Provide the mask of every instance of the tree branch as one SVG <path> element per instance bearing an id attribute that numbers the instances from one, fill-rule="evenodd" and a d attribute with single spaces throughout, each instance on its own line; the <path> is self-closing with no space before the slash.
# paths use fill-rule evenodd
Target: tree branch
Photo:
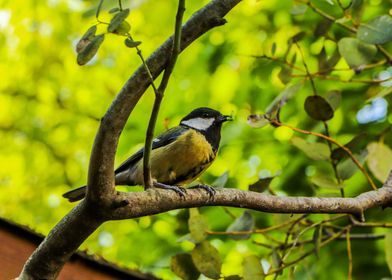
<path id="1" fill-rule="evenodd" d="M 364 221 L 364 211 L 377 207 L 387 207 L 392 205 L 392 182 L 389 181 L 389 185 L 386 184 L 380 189 L 363 193 L 353 198 L 330 197 L 326 198 L 316 197 L 281 197 L 235 189 L 221 188 L 217 188 L 215 196 L 211 199 L 205 191 L 196 189 L 191 189 L 187 190 L 187 194 L 184 198 L 173 192 L 169 192 L 164 190 L 153 189 L 143 192 L 130 193 L 120 192 L 118 194 L 122 201 L 127 201 L 127 205 L 119 208 L 108 214 L 107 219 L 112 220 L 135 218 L 164 212 L 176 209 L 206 206 L 226 206 L 251 209 L 264 212 L 275 213 L 328 213 L 333 214 L 340 213 L 351 214 L 357 217 L 360 221 Z"/>
<path id="2" fill-rule="evenodd" d="M 127 201 L 118 200 L 114 188 L 114 161 L 119 137 L 130 114 L 143 94 L 151 83 L 145 65 L 141 65 L 128 80 L 118 94 L 103 118 L 96 136 L 91 155 L 88 176 L 87 198 L 77 206 L 56 225 L 29 259 L 25 265 L 19 279 L 55 279 L 64 264 L 85 239 L 101 225 L 106 217 L 106 213 L 110 213 L 114 208 L 124 205 Z M 198 38 L 211 29 L 226 23 L 224 16 L 242 0 L 214 0 L 193 14 L 194 15 L 182 26 L 181 52 Z M 145 61 L 154 79 L 161 73 L 167 64 L 174 40 L 170 37 Z"/>

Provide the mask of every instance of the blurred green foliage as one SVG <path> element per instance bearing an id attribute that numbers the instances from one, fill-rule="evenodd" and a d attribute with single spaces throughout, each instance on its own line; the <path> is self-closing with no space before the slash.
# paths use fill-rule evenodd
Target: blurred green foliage
<path id="1" fill-rule="evenodd" d="M 391 53 L 390 33 L 373 34 L 367 43 L 366 30 L 390 24 L 391 0 L 316 0 L 307 5 L 305 1 L 274 0 L 268 1 L 247 0 L 239 4 L 227 17 L 228 23 L 211 31 L 190 46 L 179 58 L 164 99 L 156 129 L 157 133 L 176 125 L 183 116 L 196 107 L 207 106 L 235 116 L 235 121 L 224 127 L 219 156 L 203 177 L 203 181 L 210 183 L 226 172 L 230 175 L 225 186 L 243 189 L 265 177 L 269 179 L 269 191 L 279 195 L 339 196 L 341 184 L 333 184 L 334 175 L 330 160 L 312 159 L 311 153 L 297 136 L 314 144 L 327 145 L 319 139 L 298 134 L 285 127 L 256 129 L 248 125 L 247 117 L 252 114 L 262 114 L 279 94 L 292 85 L 297 88 L 280 111 L 280 122 L 299 128 L 324 133 L 324 123 L 310 118 L 304 110 L 305 100 L 315 92 L 304 71 L 304 61 L 312 74 L 317 93 L 328 101 L 334 110 L 332 119 L 328 121 L 329 135 L 344 145 L 361 132 L 367 132 L 365 142 L 354 153 L 358 155 L 368 144 L 373 143 L 367 159 L 372 179 L 380 186 L 391 163 L 391 157 L 386 157 L 392 146 L 392 112 L 385 109 L 391 102 L 392 70 L 385 57 L 372 43 L 382 42 L 385 53 Z M 81 68 L 76 62 L 76 44 L 86 30 L 97 23 L 95 17 L 98 1 L 65 0 L 27 1 L 2 0 L 0 8 L 0 170 L 0 215 L 31 227 L 45 234 L 74 206 L 61 197 L 62 193 L 85 183 L 91 146 L 101 117 L 125 81 L 140 64 L 135 49 L 124 46 L 124 37 L 107 33 L 95 57 Z M 178 253 L 191 253 L 195 246 L 188 234 L 189 210 L 176 210 L 168 213 L 131 220 L 109 222 L 100 227 L 81 247 L 125 266 L 152 272 L 165 279 L 173 279 L 174 275 L 170 268 L 171 258 Z M 254 277 L 260 269 L 252 264 L 263 258 L 263 268 L 276 265 L 282 252 L 263 247 L 256 243 L 276 245 L 274 240 L 285 240 L 287 227 L 267 234 L 242 235 L 237 237 L 221 235 L 202 236 L 197 248 L 213 246 L 218 249 L 222 264 L 222 276 L 243 275 L 242 267 L 254 267 L 245 277 Z M 133 40 L 143 42 L 139 46 L 146 57 L 172 33 L 177 2 L 173 0 L 161 1 L 123 1 L 123 7 L 130 8 L 129 21 Z M 281 279 L 346 279 L 348 266 L 345 241 L 335 241 L 299 263 L 294 270 L 286 269 Z M 243 210 L 217 207 L 199 209 L 204 218 L 201 223 L 212 231 L 225 231 L 230 224 L 253 226 L 260 229 L 298 218 L 288 215 L 251 212 L 252 223 L 234 219 L 246 216 Z M 379 279 L 390 275 L 385 261 L 383 241 L 353 241 L 352 246 L 354 279 Z M 118 164 L 142 146 L 154 96 L 150 88 L 134 110 L 121 137 L 117 154 Z M 351 165 L 352 174 L 343 183 L 346 196 L 354 196 L 370 189 L 365 177 Z M 387 222 L 392 210 L 373 209 L 366 214 L 368 221 Z M 104 1 L 99 20 L 108 22 L 113 15 L 107 12 L 116 5 L 117 1 Z M 209 1 L 187 1 L 185 19 L 202 6 Z M 328 98 L 328 93 L 340 91 L 341 99 L 338 109 Z M 313 215 L 307 218 L 313 222 L 325 220 L 329 215 Z M 342 25 L 362 29 L 359 38 Z M 313 228 L 300 235 L 306 239 L 315 237 Z M 384 233 L 386 229 L 370 228 L 359 232 Z M 327 20 L 317 10 L 337 19 L 336 24 Z M 97 34 L 106 32 L 105 25 L 98 25 Z M 132 188 L 120 187 L 121 190 L 140 191 L 139 187 Z M 302 247 L 291 253 L 297 256 L 304 252 Z M 389 80 L 382 83 L 375 80 Z"/>

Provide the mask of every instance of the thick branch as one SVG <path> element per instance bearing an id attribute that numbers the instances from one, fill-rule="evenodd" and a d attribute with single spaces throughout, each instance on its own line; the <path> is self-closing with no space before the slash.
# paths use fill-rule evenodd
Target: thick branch
<path id="1" fill-rule="evenodd" d="M 142 64 L 130 78 L 123 87 L 102 119 L 100 127 L 95 140 L 90 161 L 88 181 L 88 186 L 94 186 L 94 189 L 88 187 L 87 198 L 96 201 L 100 200 L 106 204 L 110 204 L 113 198 L 114 192 L 114 162 L 119 136 L 130 114 L 141 97 L 151 83 L 144 66 Z M 228 12 L 238 4 L 241 0 L 213 0 L 207 5 L 195 13 L 184 25 L 182 29 L 181 44 L 181 52 L 195 40 L 214 27 L 222 25 L 226 22 L 223 18 Z M 146 62 L 154 79 L 162 72 L 169 59 L 173 41 L 171 36 L 148 58 Z"/>
<path id="2" fill-rule="evenodd" d="M 280 197 L 243 190 L 222 188 L 216 189 L 216 194 L 212 199 L 205 191 L 197 189 L 187 190 L 187 194 L 184 199 L 175 193 L 163 190 L 152 189 L 145 192 L 129 193 L 119 193 L 121 199 L 127 201 L 128 205 L 118 209 L 108 214 L 108 219 L 126 219 L 133 218 L 160 213 L 175 209 L 208 206 L 227 206 L 251 209 L 264 212 L 277 213 L 341 213 L 352 214 L 363 220 L 363 214 L 365 210 L 376 207 L 386 207 L 392 205 L 392 186 L 379 188 L 377 191 L 371 191 L 361 194 L 354 198 L 342 198 L 338 197 L 334 198 L 304 197 Z"/>

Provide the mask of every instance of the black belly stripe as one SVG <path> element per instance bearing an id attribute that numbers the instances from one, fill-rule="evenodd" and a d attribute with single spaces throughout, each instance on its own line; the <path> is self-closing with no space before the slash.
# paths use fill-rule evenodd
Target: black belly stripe
<path id="1" fill-rule="evenodd" d="M 209 164 L 213 161 L 215 157 L 214 156 L 210 156 L 209 158 L 200 165 L 190 170 L 189 171 L 187 174 L 183 174 L 178 176 L 172 181 L 168 184 L 174 185 L 179 184 L 182 182 L 190 180 L 191 178 L 195 178 L 196 177 L 207 168 Z"/>

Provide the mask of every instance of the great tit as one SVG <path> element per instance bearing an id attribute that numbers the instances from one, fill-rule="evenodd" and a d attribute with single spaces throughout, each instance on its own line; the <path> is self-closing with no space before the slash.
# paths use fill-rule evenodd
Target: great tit
<path id="1" fill-rule="evenodd" d="M 179 186 L 192 182 L 202 174 L 212 163 L 216 156 L 219 146 L 221 135 L 221 128 L 223 123 L 231 119 L 231 116 L 223 115 L 218 111 L 209 108 L 203 107 L 194 110 L 182 119 L 179 126 L 170 129 L 165 132 L 154 139 L 152 145 L 151 160 L 151 173 L 154 186 L 159 188 L 170 189 L 184 196 L 186 190 Z M 143 158 L 144 148 L 142 148 L 121 164 L 115 171 L 115 185 L 127 185 L 131 186 L 144 184 L 143 177 Z M 71 202 L 77 201 L 84 198 L 86 193 L 86 185 L 62 194 Z M 211 187 L 204 185 L 197 185 L 196 187 L 205 189 L 211 196 L 216 192 Z"/>

